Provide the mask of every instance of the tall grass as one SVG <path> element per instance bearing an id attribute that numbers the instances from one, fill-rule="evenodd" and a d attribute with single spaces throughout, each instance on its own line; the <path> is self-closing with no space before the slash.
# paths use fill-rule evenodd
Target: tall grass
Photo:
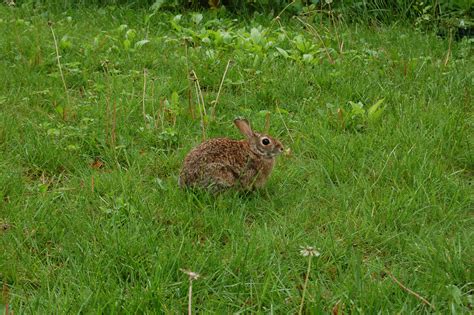
<path id="1" fill-rule="evenodd" d="M 23 6 L 36 7 L 55 11 L 81 7 L 91 7 L 116 6 L 132 8 L 142 8 L 146 9 L 160 7 L 164 9 L 171 9 L 175 10 L 192 9 L 199 10 L 207 8 L 224 6 L 234 12 L 249 14 L 256 11 L 276 14 L 287 7 L 286 12 L 291 14 L 300 13 L 304 8 L 331 9 L 338 14 L 344 15 L 346 19 L 357 21 L 375 21 L 390 23 L 407 20 L 413 20 L 428 15 L 435 17 L 464 16 L 473 19 L 474 10 L 470 0 L 450 0 L 444 1 L 434 0 L 430 1 L 414 0 L 397 0 L 393 1 L 387 0 L 356 0 L 334 1 L 330 5 L 323 1 L 302 1 L 276 0 L 266 1 L 262 0 L 250 1 L 241 0 L 233 1 L 218 1 L 212 2 L 201 0 L 167 0 L 161 1 L 149 0 L 25 0 L 18 0 L 16 5 Z"/>

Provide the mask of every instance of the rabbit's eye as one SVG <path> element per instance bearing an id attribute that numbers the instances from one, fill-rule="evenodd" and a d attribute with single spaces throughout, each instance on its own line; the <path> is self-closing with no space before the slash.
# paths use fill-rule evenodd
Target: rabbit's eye
<path id="1" fill-rule="evenodd" d="M 266 145 L 270 144 L 270 140 L 267 138 L 263 138 L 262 140 L 262 144 L 265 145 Z"/>

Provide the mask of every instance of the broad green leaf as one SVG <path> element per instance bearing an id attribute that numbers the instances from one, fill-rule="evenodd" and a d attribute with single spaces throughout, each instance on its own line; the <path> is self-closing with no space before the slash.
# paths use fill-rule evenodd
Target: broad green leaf
<path id="1" fill-rule="evenodd" d="M 175 91 L 173 91 L 171 97 L 171 104 L 173 107 L 177 107 L 179 104 L 179 94 Z"/>
<path id="2" fill-rule="evenodd" d="M 384 108 L 382 107 L 380 107 L 384 100 L 385 99 L 381 99 L 378 101 L 369 108 L 367 112 L 368 119 L 371 121 L 375 121 L 379 119 L 382 114 L 384 110 Z"/>
<path id="3" fill-rule="evenodd" d="M 128 25 L 127 24 L 123 24 L 119 26 L 118 29 L 120 32 L 121 32 L 127 29 L 128 27 Z"/>
<path id="4" fill-rule="evenodd" d="M 232 40 L 232 37 L 230 33 L 225 31 L 223 31 L 221 30 L 220 32 L 222 36 L 223 42 L 226 44 L 231 44 Z"/>
<path id="5" fill-rule="evenodd" d="M 182 27 L 179 24 L 180 20 L 181 22 L 182 15 L 176 15 L 170 22 L 173 28 L 177 31 L 181 31 Z"/>
<path id="6" fill-rule="evenodd" d="M 126 33 L 125 35 L 126 39 L 133 40 L 136 36 L 136 31 L 133 29 L 129 29 Z"/>
<path id="7" fill-rule="evenodd" d="M 447 288 L 453 299 L 458 305 L 462 305 L 462 301 L 461 296 L 462 298 L 462 293 L 460 289 L 457 286 L 453 285 L 448 285 Z"/>
<path id="8" fill-rule="evenodd" d="M 64 35 L 61 39 L 59 45 L 61 49 L 68 49 L 72 48 L 72 43 L 68 35 Z"/>
<path id="9" fill-rule="evenodd" d="M 277 50 L 283 57 L 288 58 L 289 56 L 288 52 L 285 50 L 279 47 L 276 47 Z"/>
<path id="10" fill-rule="evenodd" d="M 349 101 L 350 104 L 352 108 L 351 109 L 351 116 L 352 118 L 356 118 L 357 116 L 362 117 L 366 116 L 365 115 L 365 110 L 363 109 L 364 105 L 364 104 L 360 102 L 354 103 L 356 102 Z"/>
<path id="11" fill-rule="evenodd" d="M 203 16 L 203 15 L 199 13 L 196 13 L 192 15 L 192 21 L 196 24 L 200 24 L 201 20 L 202 22 Z"/>
<path id="12" fill-rule="evenodd" d="M 78 145 L 74 144 L 70 144 L 65 148 L 69 151 L 76 151 L 81 148 Z"/>
<path id="13" fill-rule="evenodd" d="M 125 49 L 125 50 L 129 50 L 131 45 L 131 44 L 130 40 L 126 39 L 123 41 L 123 45 Z"/>
<path id="14" fill-rule="evenodd" d="M 376 112 L 379 108 L 382 103 L 383 103 L 384 99 L 381 99 L 379 100 L 368 109 L 368 114 L 369 116 Z"/>
<path id="15" fill-rule="evenodd" d="M 250 37 L 254 43 L 259 44 L 262 42 L 263 38 L 262 33 L 256 28 L 252 28 L 251 30 Z"/>
<path id="16" fill-rule="evenodd" d="M 308 62 L 308 63 L 312 62 L 314 58 L 312 54 L 304 54 L 303 56 L 303 60 L 304 62 Z"/>
<path id="17" fill-rule="evenodd" d="M 135 48 L 140 48 L 151 41 L 148 40 L 146 39 L 143 40 L 141 40 L 135 43 Z"/>

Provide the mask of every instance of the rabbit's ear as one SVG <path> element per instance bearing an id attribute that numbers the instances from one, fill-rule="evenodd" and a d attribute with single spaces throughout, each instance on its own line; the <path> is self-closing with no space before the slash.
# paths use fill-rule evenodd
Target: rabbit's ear
<path id="1" fill-rule="evenodd" d="M 248 120 L 241 118 L 237 118 L 233 121 L 236 126 L 240 131 L 240 132 L 248 138 L 254 137 L 253 136 L 254 134 L 252 130 L 248 121 Z"/>

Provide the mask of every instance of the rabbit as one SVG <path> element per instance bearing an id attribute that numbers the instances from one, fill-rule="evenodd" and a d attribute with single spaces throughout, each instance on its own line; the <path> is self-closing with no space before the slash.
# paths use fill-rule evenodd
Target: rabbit
<path id="1" fill-rule="evenodd" d="M 261 134 L 253 131 L 248 120 L 240 118 L 235 118 L 234 124 L 246 138 L 245 140 L 234 140 L 226 138 L 217 138 L 208 140 L 202 143 L 190 151 L 185 158 L 178 182 L 181 188 L 190 187 L 194 187 L 207 189 L 215 193 L 234 188 L 238 190 L 250 191 L 263 186 L 269 177 L 275 163 L 275 158 L 283 152 L 284 148 L 280 141 L 267 135 Z"/>

